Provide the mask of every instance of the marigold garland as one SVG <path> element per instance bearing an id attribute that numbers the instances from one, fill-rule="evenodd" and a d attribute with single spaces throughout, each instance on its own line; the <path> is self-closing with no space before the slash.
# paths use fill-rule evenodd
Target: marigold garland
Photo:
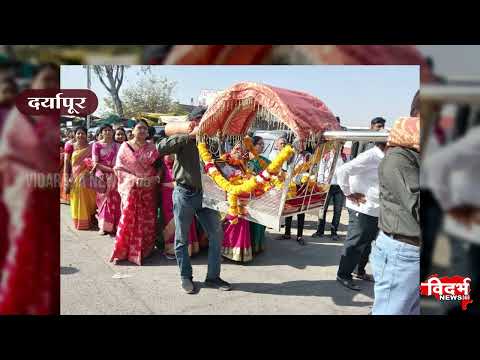
<path id="1" fill-rule="evenodd" d="M 286 145 L 280 152 L 272 162 L 267 166 L 266 171 L 267 171 L 271 174 L 276 175 L 281 169 L 284 162 L 289 160 L 294 154 L 295 153 L 294 149 L 289 145 Z"/>
<path id="2" fill-rule="evenodd" d="M 285 146 L 275 158 L 260 175 L 252 176 L 242 182 L 238 178 L 230 181 L 225 178 L 216 167 L 212 157 L 207 147 L 206 143 L 200 142 L 198 146 L 199 155 L 205 165 L 205 170 L 217 185 L 228 194 L 229 209 L 228 213 L 232 218 L 233 223 L 237 223 L 239 213 L 243 213 L 241 206 L 239 208 L 238 197 L 242 195 L 256 193 L 256 189 L 265 191 L 270 185 L 270 181 L 273 175 L 278 174 L 284 162 L 289 160 L 294 154 L 293 148 L 289 145 Z"/>
<path id="3" fill-rule="evenodd" d="M 222 160 L 226 162 L 230 165 L 235 166 L 239 166 L 243 168 L 245 167 L 244 161 L 242 160 L 236 159 L 229 154 L 224 154 L 219 158 Z"/>

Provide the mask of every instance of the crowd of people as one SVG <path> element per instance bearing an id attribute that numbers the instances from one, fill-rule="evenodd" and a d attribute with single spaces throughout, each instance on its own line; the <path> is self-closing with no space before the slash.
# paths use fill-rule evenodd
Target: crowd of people
<path id="1" fill-rule="evenodd" d="M 191 256 L 199 252 L 200 248 L 209 246 L 207 284 L 226 290 L 231 286 L 220 278 L 221 256 L 237 262 L 247 262 L 252 260 L 254 255 L 264 250 L 266 227 L 240 218 L 235 223 L 226 216 L 222 219 L 219 213 L 202 206 L 202 190 L 200 161 L 196 144 L 194 127 L 206 110 L 198 107 L 189 117 L 191 121 L 182 126 L 166 127 L 156 145 L 147 122 L 139 121 L 133 129 L 132 138 L 128 139 L 122 128 L 113 129 L 110 125 L 102 125 L 96 135 L 96 140 L 88 142 L 88 131 L 83 127 L 67 132 L 61 144 L 61 161 L 62 175 L 60 201 L 70 205 L 73 224 L 77 230 L 90 230 L 98 226 L 100 235 L 115 235 L 114 249 L 110 260 L 115 262 L 126 260 L 139 265 L 157 248 L 169 259 L 176 259 L 179 266 L 183 289 L 188 293 L 195 292 L 192 280 Z M 238 172 L 242 176 L 247 171 L 257 175 L 272 161 L 264 156 L 255 156 L 245 148 L 243 141 L 232 145 L 227 157 L 234 162 L 227 161 L 221 166 L 222 172 L 230 176 Z M 254 135 L 251 140 L 257 154 L 261 154 L 264 149 L 264 139 Z M 286 137 L 280 137 L 276 142 L 276 152 L 288 143 Z M 286 232 L 290 233 L 291 221 L 286 225 Z"/>
<path id="2" fill-rule="evenodd" d="M 88 230 L 98 226 L 100 235 L 112 234 L 115 238 L 111 259 L 112 263 L 127 260 L 139 265 L 158 247 L 169 259 L 177 259 L 181 271 L 182 287 L 187 292 L 193 292 L 192 271 L 189 257 L 197 252 L 207 236 L 209 251 L 209 270 L 207 284 L 228 290 L 231 286 L 220 278 L 220 249 L 223 238 L 218 213 L 202 208 L 201 199 L 200 164 L 195 140 L 186 130 L 184 135 L 163 132 L 163 138 L 155 145 L 148 123 L 140 120 L 135 126 L 130 140 L 121 127 L 114 130 L 110 125 L 101 125 L 95 141 L 88 142 L 87 129 L 80 127 L 68 134 L 61 156 L 63 175 L 61 190 L 61 201 L 69 203 L 74 227 L 79 230 Z M 192 115 L 190 125 L 202 116 L 201 112 Z"/>
<path id="3" fill-rule="evenodd" d="M 432 240 L 438 235 L 440 215 L 447 215 L 468 227 L 478 221 L 478 204 L 472 209 L 472 198 L 465 184 L 454 185 L 442 181 L 448 170 L 462 166 L 476 172 L 468 164 L 475 160 L 478 131 L 471 131 L 467 137 L 455 139 L 427 163 L 432 169 L 428 183 L 428 193 L 422 190 L 422 207 L 430 209 L 422 221 L 423 239 L 419 229 L 418 145 L 416 139 L 409 141 L 389 142 L 385 148 L 382 144 L 370 144 L 373 149 L 360 149 L 358 157 L 353 150 L 351 162 L 343 156 L 338 163 L 325 208 L 333 201 L 335 213 L 331 223 L 331 238 L 336 241 L 341 209 L 346 198 L 349 214 L 349 224 L 338 274 L 339 282 L 350 288 L 358 288 L 350 277 L 375 280 L 375 297 L 374 314 L 391 313 L 395 314 L 418 313 L 419 247 L 426 245 L 429 228 Z M 99 232 L 116 235 L 113 260 L 125 258 L 144 259 L 152 245 L 151 236 L 147 230 L 154 221 L 153 243 L 172 258 L 182 257 L 182 286 L 188 289 L 191 269 L 188 259 L 202 243 L 201 232 L 210 215 L 203 215 L 203 224 L 198 215 L 206 210 L 197 205 L 189 230 L 177 228 L 174 221 L 182 218 L 186 205 L 174 209 L 178 201 L 167 202 L 173 198 L 192 205 L 201 191 L 195 186 L 188 188 L 197 172 L 190 166 L 187 154 L 179 164 L 179 153 L 194 154 L 196 150 L 187 151 L 191 138 L 188 134 L 167 136 L 156 147 L 147 136 L 143 142 L 144 130 L 136 128 L 130 135 L 116 128 L 111 141 L 108 126 L 96 136 L 81 128 L 71 132 L 61 145 L 63 160 L 60 165 L 63 176 L 61 201 L 72 205 L 72 214 L 78 228 L 99 226 Z M 24 116 L 13 109 L 15 97 L 21 89 L 13 78 L 0 78 L 0 177 L 0 238 L 0 313 L 58 313 L 59 299 L 59 278 L 42 276 L 46 274 L 58 274 L 59 267 L 57 234 L 60 225 L 45 215 L 58 212 L 50 198 L 58 195 L 54 190 L 30 188 L 23 174 L 30 170 L 43 171 L 50 168 L 51 158 L 58 162 L 58 142 L 51 139 L 52 127 L 57 129 L 54 135 L 58 140 L 58 119 L 36 118 Z M 219 250 L 227 237 L 221 226 L 217 228 L 218 214 L 212 214 L 213 226 L 207 230 L 210 248 L 208 277 L 214 285 L 228 289 L 229 285 L 220 282 Z M 30 86 L 36 89 L 59 88 L 59 68 L 53 65 L 41 65 L 35 73 Z M 461 247 L 469 246 L 468 259 L 474 281 L 478 281 L 478 245 L 450 236 L 457 259 Z M 363 182 L 364 190 L 354 190 L 355 178 L 365 179 L 358 172 L 361 163 L 378 166 L 378 178 Z M 136 206 L 151 196 L 151 187 L 156 187 L 157 208 Z M 374 277 L 362 274 L 362 262 L 371 258 Z M 316 235 L 325 235 L 325 212 L 319 222 Z M 420 122 L 418 110 L 412 105 L 410 124 Z M 177 231 L 189 234 L 176 246 L 174 239 Z M 28 265 L 42 257 L 41 271 Z M 164 149 L 176 138 L 183 138 L 168 151 Z M 254 241 L 251 235 L 250 246 L 255 249 L 263 241 Z M 139 238 L 148 240 L 139 247 L 133 245 Z M 428 268 L 422 265 L 422 280 L 428 273 Z M 441 134 L 435 133 L 440 142 L 445 142 Z M 372 191 L 376 180 L 379 192 Z M 349 274 L 353 263 L 358 268 Z M 215 232 L 221 240 L 215 242 Z M 175 162 L 171 153 L 177 153 Z M 401 268 L 392 268 L 398 263 Z M 378 215 L 373 210 L 376 206 Z"/>
<path id="4" fill-rule="evenodd" d="M 362 142 L 353 145 L 350 162 L 346 157 L 338 159 L 332 180 L 330 190 L 317 231 L 313 236 L 322 236 L 324 232 L 326 211 L 331 199 L 334 204 L 334 213 L 331 226 L 331 236 L 337 240 L 337 232 L 342 204 L 345 198 L 349 217 L 347 232 L 337 272 L 337 281 L 347 288 L 356 291 L 362 290 L 353 278 L 374 282 L 374 303 L 371 314 L 382 314 L 411 315 L 420 314 L 420 297 L 418 287 L 420 276 L 420 253 L 421 239 L 419 219 L 420 198 L 419 172 L 420 140 L 420 117 L 419 92 L 414 95 L 409 116 L 397 120 L 389 134 L 387 143 Z M 383 131 L 385 124 L 385 118 L 374 118 L 371 122 L 370 131 Z M 368 274 L 365 267 L 370 260 L 373 274 Z M 326 174 L 326 168 L 324 164 L 321 173 Z"/>
<path id="5" fill-rule="evenodd" d="M 180 270 L 181 286 L 186 293 L 196 293 L 190 257 L 208 245 L 208 272 L 205 284 L 228 291 L 232 286 L 220 278 L 221 256 L 240 262 L 247 262 L 264 249 L 266 227 L 240 218 L 233 222 L 227 215 L 222 219 L 219 213 L 202 205 L 201 165 L 195 139 L 198 123 L 206 109 L 197 108 L 189 117 L 189 122 L 163 130 L 160 139 L 155 143 L 147 122 L 139 121 L 134 128 L 130 139 L 121 127 L 114 130 L 110 125 L 102 125 L 94 140 L 89 142 L 87 130 L 81 127 L 69 133 L 64 146 L 62 202 L 69 196 L 72 218 L 76 229 L 85 230 L 98 226 L 101 235 L 110 234 L 115 237 L 111 261 L 127 260 L 139 265 L 157 248 L 170 260 L 176 259 Z M 332 240 L 337 240 L 341 213 L 345 200 L 349 215 L 348 230 L 338 268 L 337 279 L 342 285 L 352 290 L 361 290 L 353 278 L 375 282 L 375 302 L 372 314 L 419 314 L 419 241 L 418 209 L 419 203 L 418 167 L 419 133 L 414 134 L 418 120 L 418 93 L 412 105 L 411 117 L 398 120 L 389 137 L 389 143 L 360 143 L 350 159 L 341 151 L 333 169 L 334 147 L 320 161 L 317 181 L 326 182 L 331 177 L 329 193 L 314 236 L 324 236 L 328 204 L 333 201 L 334 209 L 330 234 Z M 241 141 L 230 145 L 230 151 L 223 157 L 224 163 L 218 166 L 227 178 L 249 172 L 259 175 L 288 141 L 287 136 L 280 136 L 275 142 L 273 151 L 269 158 L 252 154 Z M 305 214 L 298 214 L 296 242 L 304 246 L 303 233 Z M 260 136 L 252 136 L 252 143 L 257 154 L 263 154 L 265 143 Z M 383 131 L 386 120 L 378 117 L 371 121 L 371 131 Z M 291 239 L 292 216 L 285 219 L 285 233 L 280 239 Z M 306 150 L 300 153 L 300 163 L 307 163 L 313 153 Z M 367 274 L 365 268 L 370 258 L 374 275 Z M 389 266 L 402 266 L 401 274 Z M 398 292 L 394 299 L 390 296 L 392 292 Z"/>
<path id="6" fill-rule="evenodd" d="M 116 236 L 110 261 L 128 260 L 139 265 L 157 248 L 169 259 L 176 259 L 180 270 L 182 288 L 188 293 L 195 293 L 190 257 L 208 245 L 208 272 L 205 284 L 228 291 L 232 285 L 220 278 L 221 256 L 240 262 L 247 262 L 264 249 L 266 227 L 240 218 L 236 223 L 221 218 L 219 213 L 202 206 L 201 168 L 195 140 L 196 125 L 205 110 L 200 109 L 190 115 L 188 126 L 173 131 L 166 129 L 157 143 L 153 140 L 151 128 L 143 120 L 137 123 L 130 135 L 122 129 L 103 124 L 95 135 L 81 127 L 67 132 L 60 145 L 62 175 L 60 201 L 70 205 L 73 224 L 79 230 L 98 228 L 100 234 Z M 404 130 L 417 127 L 397 125 L 393 130 L 388 144 L 376 143 L 359 144 L 359 151 L 353 151 L 350 160 L 342 152 L 336 163 L 323 214 L 320 218 L 315 236 L 325 236 L 326 211 L 331 201 L 335 208 L 330 230 L 331 240 L 337 240 L 341 212 L 345 199 L 349 215 L 348 229 L 336 279 L 350 290 L 361 290 L 352 278 L 375 282 L 375 302 L 372 314 L 419 314 L 419 297 L 418 293 L 420 233 L 418 215 L 419 199 L 417 134 L 408 134 L 406 146 Z M 288 142 L 287 137 L 280 137 L 275 143 L 275 148 L 269 158 L 252 156 L 241 142 L 232 145 L 229 156 L 243 166 L 224 166 L 221 171 L 250 171 L 258 174 Z M 14 82 L 5 79 L 0 85 L 0 108 L 3 114 L 8 114 L 17 90 Z M 38 82 L 43 88 L 56 87 L 49 82 L 55 73 L 55 68 L 46 66 L 40 73 Z M 320 162 L 319 176 L 328 177 L 327 169 L 331 168 L 334 152 L 329 152 Z M 303 236 L 304 215 L 300 214 L 297 224 L 297 243 L 304 244 Z M 252 141 L 258 155 L 264 151 L 263 138 L 253 136 Z M 371 130 L 382 131 L 386 120 L 376 118 L 371 121 Z M 291 237 L 292 218 L 286 218 L 284 240 Z M 413 104 L 409 122 L 419 122 L 417 105 Z M 365 268 L 370 258 L 374 275 L 367 274 Z M 305 163 L 312 154 L 306 151 L 301 154 Z M 397 144 L 392 140 L 397 130 L 401 139 Z M 390 268 L 393 264 L 403 267 L 400 272 Z M 0 211 L 6 213 L 4 204 L 0 202 Z"/>

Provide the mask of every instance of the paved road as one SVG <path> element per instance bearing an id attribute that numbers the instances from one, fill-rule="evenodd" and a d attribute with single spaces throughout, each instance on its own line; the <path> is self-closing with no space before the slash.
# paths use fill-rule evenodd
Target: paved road
<path id="1" fill-rule="evenodd" d="M 233 284 L 234 288 L 230 293 L 202 287 L 197 295 L 185 295 L 179 287 L 179 276 L 176 262 L 167 260 L 159 253 L 154 254 L 144 266 L 126 265 L 113 265 L 107 261 L 112 250 L 114 239 L 108 236 L 100 236 L 94 231 L 78 231 L 73 228 L 68 205 L 61 205 L 61 314 L 369 314 L 373 301 L 373 287 L 371 283 L 361 282 L 362 289 L 361 293 L 346 289 L 335 281 L 336 273 L 343 241 L 334 242 L 327 239 L 314 239 L 309 236 L 314 230 L 313 218 L 307 217 L 305 234 L 308 242 L 307 246 L 299 246 L 295 241 L 275 240 L 276 232 L 268 231 L 266 242 L 266 251 L 258 255 L 250 264 L 242 265 L 224 259 L 222 266 L 222 277 Z M 206 274 L 207 252 L 202 252 L 193 258 L 194 281 L 202 281 Z M 348 217 L 345 211 L 342 217 L 342 224 L 346 224 Z M 344 235 L 347 227 L 343 225 L 339 234 Z M 124 278 L 112 278 L 118 273 Z M 329 212 L 327 219 L 332 218 Z"/>

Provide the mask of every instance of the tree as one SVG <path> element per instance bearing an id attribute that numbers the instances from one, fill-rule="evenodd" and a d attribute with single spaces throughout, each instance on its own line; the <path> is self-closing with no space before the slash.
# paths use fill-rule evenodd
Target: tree
<path id="1" fill-rule="evenodd" d="M 176 109 L 174 104 L 172 95 L 176 86 L 176 82 L 170 81 L 166 78 L 158 78 L 150 74 L 141 78 L 133 85 L 123 90 L 122 94 L 124 111 L 125 117 L 131 117 L 137 115 L 142 112 L 161 113 L 167 113 Z M 112 102 L 106 102 L 107 108 L 112 108 Z"/>
<path id="2" fill-rule="evenodd" d="M 94 65 L 93 69 L 95 73 L 98 77 L 102 84 L 107 90 L 111 97 L 114 109 L 117 115 L 124 118 L 124 111 L 122 102 L 119 95 L 120 88 L 123 82 L 123 80 L 125 65 Z"/>

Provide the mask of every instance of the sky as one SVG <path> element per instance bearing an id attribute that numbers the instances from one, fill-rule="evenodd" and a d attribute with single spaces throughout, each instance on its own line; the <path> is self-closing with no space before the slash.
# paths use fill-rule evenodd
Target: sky
<path id="1" fill-rule="evenodd" d="M 178 83 L 172 96 L 181 103 L 189 104 L 192 97 L 196 103 L 202 89 L 223 90 L 239 82 L 252 81 L 308 93 L 322 100 L 333 113 L 341 118 L 341 124 L 348 126 L 369 126 L 370 120 L 379 115 L 387 119 L 387 126 L 391 126 L 398 117 L 408 115 L 414 94 L 419 88 L 419 66 L 322 66 L 316 65 L 286 66 L 167 66 L 152 66 L 152 73 L 159 77 L 165 77 Z M 61 66 L 61 89 L 87 88 L 86 70 L 81 66 Z M 92 83 L 91 90 L 97 94 L 99 105 L 95 115 L 101 114 L 105 108 L 102 100 L 109 95 L 92 70 Z M 126 69 L 122 89 L 127 88 L 135 83 L 142 75 L 139 71 L 139 66 L 132 66 Z"/>
<path id="2" fill-rule="evenodd" d="M 416 47 L 425 55 L 433 58 L 435 65 L 435 71 L 440 75 L 451 77 L 466 77 L 480 79 L 480 45 L 417 45 Z"/>

